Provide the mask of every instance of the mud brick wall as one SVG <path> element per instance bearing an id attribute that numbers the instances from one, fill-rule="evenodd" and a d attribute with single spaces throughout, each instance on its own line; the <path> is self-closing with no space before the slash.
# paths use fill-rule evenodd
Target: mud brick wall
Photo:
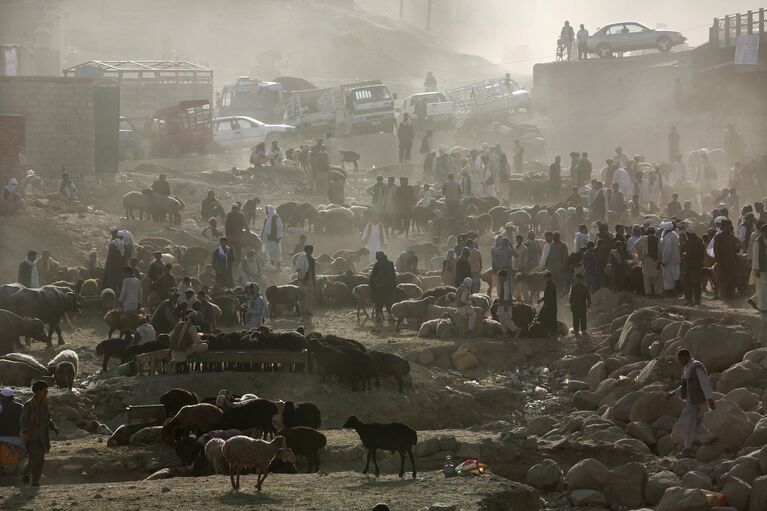
<path id="1" fill-rule="evenodd" d="M 62 165 L 74 176 L 86 176 L 95 174 L 95 141 L 93 99 L 95 86 L 114 85 L 113 81 L 97 79 L 31 76 L 0 77 L 0 114 L 12 114 L 24 116 L 25 132 L 23 166 L 27 169 L 33 169 L 40 175 L 49 177 L 58 176 Z"/>
<path id="2" fill-rule="evenodd" d="M 18 177 L 21 172 L 21 155 L 24 151 L 25 139 L 25 118 L 21 115 L 0 115 L 0 186 L 4 185 L 10 177 Z"/>

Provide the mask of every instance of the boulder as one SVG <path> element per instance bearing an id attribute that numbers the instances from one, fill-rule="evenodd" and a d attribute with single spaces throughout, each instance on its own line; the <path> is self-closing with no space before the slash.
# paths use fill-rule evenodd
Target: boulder
<path id="1" fill-rule="evenodd" d="M 595 392 L 596 397 L 600 405 L 611 405 L 619 399 L 630 392 L 634 391 L 636 387 L 634 380 L 625 376 L 621 376 L 618 379 L 608 378 L 601 383 L 597 388 Z"/>
<path id="2" fill-rule="evenodd" d="M 605 490 L 610 503 L 631 508 L 641 506 L 644 500 L 643 495 L 643 491 L 647 478 L 647 473 L 645 468 L 641 463 L 631 462 L 609 471 L 608 478 L 608 484 Z"/>
<path id="3" fill-rule="evenodd" d="M 578 380 L 569 380 L 565 385 L 566 389 L 571 392 L 576 392 L 580 390 L 587 390 L 590 388 L 588 383 Z"/>
<path id="4" fill-rule="evenodd" d="M 554 428 L 555 423 L 553 419 L 548 416 L 544 415 L 540 416 L 534 417 L 528 420 L 527 426 L 527 430 L 528 434 L 538 436 L 542 436 L 550 431 Z"/>
<path id="5" fill-rule="evenodd" d="M 680 377 L 681 372 L 679 364 L 675 356 L 663 356 L 654 359 L 646 364 L 636 379 L 637 385 L 644 386 L 656 382 L 664 381 Z"/>
<path id="6" fill-rule="evenodd" d="M 587 390 L 581 390 L 576 392 L 573 396 L 573 405 L 576 409 L 581 410 L 595 410 L 598 408 L 599 404 L 595 393 Z"/>
<path id="7" fill-rule="evenodd" d="M 650 324 L 650 329 L 655 333 L 661 333 L 666 326 L 674 322 L 672 319 L 664 317 L 659 317 L 652 320 Z"/>
<path id="8" fill-rule="evenodd" d="M 767 347 L 761 347 L 750 351 L 745 354 L 743 358 L 744 361 L 749 361 L 755 364 L 759 365 L 763 365 L 766 360 L 767 362 Z"/>
<path id="9" fill-rule="evenodd" d="M 656 341 L 650 345 L 648 349 L 648 356 L 651 358 L 655 358 L 659 357 L 662 353 L 665 345 L 663 341 Z"/>
<path id="10" fill-rule="evenodd" d="M 579 356 L 567 356 L 552 363 L 552 368 L 569 372 L 572 376 L 585 376 L 590 368 L 602 358 L 597 353 L 587 353 Z"/>
<path id="11" fill-rule="evenodd" d="M 732 465 L 726 473 L 722 475 L 722 479 L 729 477 L 736 477 L 749 484 L 753 485 L 756 478 L 762 475 L 758 457 L 742 456 L 733 460 Z"/>
<path id="12" fill-rule="evenodd" d="M 719 400 L 716 404 L 716 409 L 710 411 L 703 417 L 703 425 L 709 429 L 722 443 L 725 449 L 732 450 L 740 449 L 753 431 L 754 426 L 738 405 L 730 401 L 724 400 Z"/>
<path id="13" fill-rule="evenodd" d="M 563 473 L 556 461 L 550 459 L 546 459 L 541 462 L 531 467 L 526 476 L 526 482 L 535 488 L 545 490 L 559 487 L 563 477 Z"/>
<path id="14" fill-rule="evenodd" d="M 651 446 L 656 444 L 656 439 L 650 426 L 643 422 L 633 421 L 635 422 L 630 422 L 626 425 L 625 432 L 632 437 L 641 441 L 647 445 Z"/>
<path id="15" fill-rule="evenodd" d="M 628 448 L 637 453 L 642 454 L 651 454 L 650 448 L 644 443 L 636 439 L 632 438 L 623 438 L 615 442 L 616 447 L 623 447 Z"/>
<path id="16" fill-rule="evenodd" d="M 596 389 L 599 385 L 607 376 L 607 371 L 605 362 L 601 360 L 596 363 L 590 368 L 586 377 L 586 381 L 589 385 L 592 390 Z"/>
<path id="17" fill-rule="evenodd" d="M 422 440 L 421 440 L 416 444 L 415 449 L 415 455 L 419 457 L 424 457 L 429 456 L 435 454 L 440 451 L 440 443 L 438 438 L 434 437 Z"/>
<path id="18" fill-rule="evenodd" d="M 570 492 L 570 499 L 573 504 L 580 507 L 595 506 L 605 506 L 607 502 L 605 495 L 598 491 L 586 489 L 578 489 Z"/>
<path id="19" fill-rule="evenodd" d="M 714 441 L 700 446 L 696 452 L 696 460 L 702 463 L 705 463 L 719 459 L 722 455 L 724 451 L 723 443 L 718 441 Z"/>
<path id="20" fill-rule="evenodd" d="M 684 406 L 683 402 L 678 399 L 666 399 L 666 392 L 655 391 L 646 393 L 633 403 L 629 416 L 630 421 L 638 421 L 650 424 L 663 415 L 669 415 L 678 417 Z"/>
<path id="21" fill-rule="evenodd" d="M 675 473 L 668 470 L 665 470 L 648 476 L 644 494 L 646 503 L 652 506 L 654 506 L 658 504 L 663 496 L 666 489 L 680 485 L 681 481 Z"/>
<path id="22" fill-rule="evenodd" d="M 749 386 L 755 383 L 757 376 L 750 368 L 751 363 L 747 362 L 740 362 L 724 370 L 717 384 L 716 391 L 726 394 L 737 388 Z"/>
<path id="23" fill-rule="evenodd" d="M 728 392 L 724 397 L 724 399 L 734 402 L 743 410 L 748 411 L 755 410 L 759 405 L 759 401 L 757 396 L 743 387 L 739 387 Z"/>
<path id="24" fill-rule="evenodd" d="M 615 426 L 611 426 L 606 428 L 598 430 L 594 432 L 584 436 L 599 442 L 614 444 L 620 440 L 626 439 L 626 435 L 620 427 Z"/>
<path id="25" fill-rule="evenodd" d="M 618 340 L 614 348 L 616 352 L 626 355 L 637 356 L 641 356 L 641 341 L 645 333 L 638 324 L 632 321 L 632 317 L 635 313 L 628 317 Z"/>
<path id="26" fill-rule="evenodd" d="M 767 476 L 762 476 L 757 478 L 753 481 L 749 501 L 749 511 L 762 511 L 767 509 Z"/>
<path id="27" fill-rule="evenodd" d="M 609 471 L 602 463 L 592 458 L 587 458 L 574 465 L 567 473 L 566 478 L 569 490 L 584 489 L 592 489 L 601 490 L 607 482 Z"/>
<path id="28" fill-rule="evenodd" d="M 658 334 L 653 332 L 647 334 L 641 339 L 640 344 L 640 352 L 642 357 L 646 358 L 650 358 L 650 346 L 658 341 Z"/>
<path id="29" fill-rule="evenodd" d="M 694 488 L 712 490 L 712 482 L 710 477 L 704 473 L 699 471 L 689 471 L 682 478 L 682 486 L 685 488 Z"/>
<path id="30" fill-rule="evenodd" d="M 737 477 L 726 477 L 721 488 L 721 493 L 724 494 L 727 504 L 739 511 L 748 511 L 749 500 L 752 487 Z"/>
<path id="31" fill-rule="evenodd" d="M 660 333 L 658 339 L 663 342 L 679 337 L 679 333 L 680 327 L 685 323 L 682 321 L 671 321 L 665 325 L 663 329 Z"/>
<path id="32" fill-rule="evenodd" d="M 745 445 L 748 446 L 762 446 L 767 444 L 767 416 L 764 416 L 757 422 L 752 432 L 746 440 Z"/>
<path id="33" fill-rule="evenodd" d="M 634 391 L 625 395 L 616 401 L 608 410 L 606 414 L 606 419 L 617 420 L 624 422 L 629 422 L 629 420 L 631 409 L 635 402 L 641 398 L 645 393 L 641 391 Z"/>
<path id="34" fill-rule="evenodd" d="M 705 493 L 701 490 L 697 489 L 686 489 L 678 486 L 669 488 L 664 492 L 663 496 L 655 511 L 709 511 L 710 505 Z"/>
<path id="35" fill-rule="evenodd" d="M 673 450 L 674 445 L 672 437 L 670 434 L 665 434 L 667 435 L 660 436 L 655 447 L 655 450 L 659 457 L 664 457 L 670 454 Z"/>
<path id="36" fill-rule="evenodd" d="M 733 326 L 726 326 L 718 324 L 702 325 L 692 327 L 686 334 L 684 338 L 684 344 L 689 348 L 693 357 L 703 363 L 709 372 L 720 372 L 741 361 L 746 353 L 752 348 L 753 338 L 750 334 L 743 330 Z M 722 342 L 725 338 L 727 342 Z"/>

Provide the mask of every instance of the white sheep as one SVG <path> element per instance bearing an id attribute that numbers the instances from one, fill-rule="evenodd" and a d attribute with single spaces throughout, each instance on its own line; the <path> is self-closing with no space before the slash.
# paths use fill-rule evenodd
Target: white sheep
<path id="1" fill-rule="evenodd" d="M 230 468 L 230 475 L 232 487 L 238 491 L 240 487 L 239 480 L 241 472 L 247 468 L 255 468 L 257 476 L 256 490 L 260 493 L 262 484 L 269 472 L 270 464 L 280 449 L 286 449 L 286 442 L 284 436 L 277 436 L 270 441 L 255 439 L 241 435 L 237 435 L 227 440 L 222 449 L 223 455 Z"/>
<path id="2" fill-rule="evenodd" d="M 229 473 L 229 465 L 224 457 L 223 450 L 226 441 L 220 438 L 213 438 L 207 442 L 204 449 L 204 453 L 206 458 L 212 467 L 215 474 L 225 474 Z"/>
<path id="3" fill-rule="evenodd" d="M 372 299 L 370 290 L 370 286 L 367 284 L 362 284 L 353 288 L 352 293 L 357 302 L 357 320 L 360 316 L 360 309 L 364 313 L 366 317 L 369 317 L 366 307 L 372 307 Z"/>
<path id="4" fill-rule="evenodd" d="M 429 296 L 420 300 L 404 300 L 393 304 L 391 310 L 393 316 L 397 318 L 396 331 L 399 332 L 402 321 L 406 319 L 417 319 L 420 325 L 426 315 L 428 309 L 436 300 L 433 296 Z"/>

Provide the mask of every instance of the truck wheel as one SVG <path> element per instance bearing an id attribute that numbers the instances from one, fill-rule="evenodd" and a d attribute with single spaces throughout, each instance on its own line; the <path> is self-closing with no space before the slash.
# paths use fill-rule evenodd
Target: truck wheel
<path id="1" fill-rule="evenodd" d="M 598 45 L 597 49 L 597 53 L 600 58 L 606 58 L 612 56 L 612 52 L 609 45 L 606 43 L 602 43 Z"/>

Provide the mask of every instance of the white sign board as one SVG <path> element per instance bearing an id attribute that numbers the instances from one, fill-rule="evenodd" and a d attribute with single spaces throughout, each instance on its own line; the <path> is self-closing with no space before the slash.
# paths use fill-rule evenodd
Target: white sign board
<path id="1" fill-rule="evenodd" d="M 758 61 L 759 39 L 759 34 L 751 34 L 749 35 L 741 35 L 737 37 L 737 40 L 734 63 L 737 64 L 746 64 L 757 65 Z"/>
<path id="2" fill-rule="evenodd" d="M 18 74 L 17 47 L 11 47 L 4 50 L 4 60 L 5 64 L 4 75 L 7 76 L 15 76 Z"/>

